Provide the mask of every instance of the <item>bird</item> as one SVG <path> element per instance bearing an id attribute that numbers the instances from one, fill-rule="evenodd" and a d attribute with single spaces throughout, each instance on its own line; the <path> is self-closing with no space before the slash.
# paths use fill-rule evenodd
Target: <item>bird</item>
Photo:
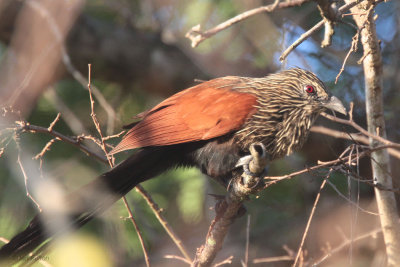
<path id="1" fill-rule="evenodd" d="M 242 171 L 237 164 L 240 160 L 249 155 L 249 147 L 256 142 L 263 145 L 271 161 L 291 154 L 301 148 L 307 139 L 311 127 L 320 113 L 327 110 L 346 114 L 346 110 L 341 101 L 330 93 L 322 81 L 313 72 L 298 68 L 292 68 L 258 78 L 231 76 L 217 78 L 203 82 L 175 94 L 148 110 L 137 115 L 134 123 L 127 125 L 129 129 L 120 142 L 109 154 L 114 154 L 129 150 L 136 150 L 125 160 L 66 197 L 67 213 L 70 228 L 79 228 L 104 211 L 138 184 L 154 177 L 163 172 L 175 167 L 195 167 L 211 178 L 226 184 L 236 172 Z M 61 234 L 66 229 L 54 227 L 54 220 L 43 218 L 39 214 L 32 219 L 28 226 L 0 249 L 0 260 L 16 261 L 36 250 L 48 239 Z M 46 229 L 50 227 L 57 229 L 49 237 Z"/>

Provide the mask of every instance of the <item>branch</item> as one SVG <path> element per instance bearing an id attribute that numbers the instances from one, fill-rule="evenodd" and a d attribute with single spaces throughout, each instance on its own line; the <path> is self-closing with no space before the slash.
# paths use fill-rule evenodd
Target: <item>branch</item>
<path id="1" fill-rule="evenodd" d="M 395 143 L 385 138 L 375 134 L 373 134 L 369 132 L 356 123 L 350 118 L 349 120 L 341 119 L 326 113 L 321 113 L 322 116 L 330 120 L 343 124 L 348 125 L 359 131 L 362 134 L 377 141 L 381 143 L 397 149 L 400 149 L 400 145 L 399 143 Z"/>
<path id="2" fill-rule="evenodd" d="M 279 176 L 266 176 L 263 178 L 267 181 L 264 187 L 266 188 L 282 180 L 290 179 L 299 175 L 312 172 L 313 171 L 325 168 L 342 164 L 351 164 L 361 158 L 368 156 L 373 152 L 386 149 L 392 147 L 389 145 L 383 145 L 373 148 L 369 148 L 355 156 L 352 154 L 348 156 L 342 157 L 342 156 L 334 160 L 323 162 L 319 161 L 317 165 L 300 170 L 294 172 L 290 174 Z M 392 189 L 391 187 L 387 189 Z"/>
<path id="3" fill-rule="evenodd" d="M 62 134 L 58 132 L 53 130 L 50 133 L 49 128 L 32 125 L 27 122 L 21 121 L 16 121 L 18 127 L 14 130 L 19 131 L 23 131 L 35 133 L 43 133 L 48 134 L 55 137 L 56 140 L 59 140 L 73 145 L 81 150 L 86 154 L 93 157 L 103 163 L 107 165 L 108 161 L 104 156 L 93 151 L 81 143 L 82 139 L 87 136 L 82 136 L 75 138 L 69 137 Z M 165 218 L 161 215 L 161 210 L 155 202 L 151 197 L 141 185 L 137 185 L 135 188 L 141 195 L 146 201 L 170 237 L 187 260 L 191 260 L 189 254 L 183 244 L 182 240 L 177 236 L 169 225 Z M 104 140 L 106 140 L 113 136 L 104 137 Z M 119 134 L 114 136 L 119 136 L 121 133 Z M 92 140 L 94 138 L 88 138 Z"/>
<path id="4" fill-rule="evenodd" d="M 91 115 L 93 122 L 100 136 L 101 140 L 101 147 L 107 158 L 108 163 L 111 168 L 115 165 L 113 165 L 112 156 L 110 157 L 109 158 L 108 153 L 106 147 L 105 142 L 96 114 L 94 110 L 94 101 L 92 96 L 91 83 L 91 64 L 88 64 L 88 84 L 87 86 L 89 94 L 90 99 Z M 129 215 L 127 218 L 129 219 L 134 227 L 141 245 L 144 256 L 145 262 L 147 267 L 150 267 L 150 263 L 147 251 L 144 242 L 142 234 L 135 219 L 134 219 L 132 211 L 127 200 L 125 196 L 123 196 L 122 199 L 125 206 Z"/>
<path id="5" fill-rule="evenodd" d="M 342 243 L 336 247 L 332 249 L 325 255 L 314 261 L 312 265 L 310 266 L 318 266 L 325 261 L 330 257 L 335 254 L 337 253 L 347 246 L 348 246 L 354 243 L 370 237 L 373 237 L 382 232 L 382 228 L 377 228 L 371 231 L 360 235 L 356 237 L 351 239 L 347 239 Z"/>
<path id="6" fill-rule="evenodd" d="M 335 10 L 336 4 L 337 3 L 331 3 L 331 1 L 327 0 L 316 0 L 318 4 L 318 8 L 324 21 L 325 29 L 324 38 L 321 44 L 322 49 L 323 48 L 331 45 L 334 32 L 334 26 L 337 19 L 336 8 Z"/>
<path id="7" fill-rule="evenodd" d="M 297 263 L 302 260 L 303 254 L 303 246 L 309 230 L 313 216 L 315 213 L 316 207 L 319 201 L 321 194 L 321 193 L 327 182 L 327 180 L 330 176 L 333 170 L 332 168 L 331 168 L 328 173 L 321 185 L 318 193 L 315 200 L 312 208 L 311 213 L 307 222 L 305 230 L 298 250 L 293 264 L 293 267 L 296 267 Z M 302 266 L 302 264 L 299 264 L 299 266 Z"/>
<path id="8" fill-rule="evenodd" d="M 279 59 L 281 61 L 285 60 L 290 53 L 298 46 L 304 41 L 309 38 L 312 34 L 319 30 L 325 24 L 324 20 L 322 20 L 319 22 L 309 30 L 301 35 L 297 40 L 284 51 L 281 55 Z M 337 13 L 337 17 L 341 16 L 342 14 L 358 4 L 360 3 L 357 1 L 353 1 L 353 2 L 346 4 L 339 8 L 338 12 Z"/>
<path id="9" fill-rule="evenodd" d="M 43 133 L 48 134 L 55 137 L 56 139 L 70 144 L 76 147 L 77 147 L 89 156 L 91 156 L 104 163 L 108 162 L 106 158 L 106 157 L 91 150 L 87 147 L 81 143 L 82 138 L 74 138 L 66 136 L 58 132 L 53 130 L 51 131 L 47 128 L 39 126 L 33 125 L 25 121 L 16 121 L 17 126 L 16 130 L 21 131 L 23 131 L 35 133 Z"/>
<path id="10" fill-rule="evenodd" d="M 280 0 L 275 0 L 274 3 L 266 6 L 262 6 L 242 13 L 218 25 L 213 28 L 206 31 L 201 31 L 200 24 L 193 27 L 186 33 L 185 37 L 191 40 L 192 47 L 197 47 L 200 43 L 218 33 L 221 31 L 226 29 L 237 23 L 249 18 L 250 17 L 260 13 L 267 12 L 271 12 L 277 8 L 281 9 L 282 8 L 287 8 L 301 5 L 311 0 L 295 0 L 283 2 L 281 4 Z"/>
<path id="11" fill-rule="evenodd" d="M 364 71 L 365 83 L 367 119 L 368 130 L 370 139 L 370 146 L 373 148 L 379 146 L 380 139 L 385 140 L 386 136 L 383 103 L 383 70 L 380 46 L 376 31 L 376 27 L 373 12 L 367 12 L 366 16 L 352 15 L 361 33 L 361 43 L 363 46 L 364 55 L 362 59 Z M 381 190 L 375 187 L 375 192 L 376 198 L 384 240 L 386 246 L 387 262 L 387 266 L 393 267 L 400 265 L 400 233 L 399 216 L 396 204 L 395 196 L 393 192 Z M 371 163 L 374 180 L 374 184 L 380 184 L 386 188 L 392 188 L 392 181 L 390 163 L 390 158 L 387 151 L 377 151 L 371 154 Z M 355 14 L 359 14 L 373 9 L 376 2 L 368 1 L 361 6 L 355 7 L 350 11 Z"/>
<path id="12" fill-rule="evenodd" d="M 210 266 L 216 255 L 222 247 L 223 241 L 231 224 L 240 216 L 243 210 L 243 202 L 248 199 L 249 195 L 257 192 L 263 189 L 263 183 L 261 177 L 259 177 L 263 172 L 258 172 L 256 177 L 245 172 L 240 176 L 233 177 L 228 187 L 229 192 L 224 198 L 217 203 L 215 209 L 216 215 L 210 226 L 205 242 L 197 251 L 195 259 L 192 265 L 197 267 L 204 266 Z M 264 170 L 268 162 L 268 157 L 263 147 L 260 149 L 261 144 L 252 144 L 250 148 L 250 152 L 253 158 L 250 162 L 249 167 L 250 172 L 255 173 L 254 170 Z"/>
<path id="13" fill-rule="evenodd" d="M 367 145 L 369 145 L 369 139 L 365 136 L 361 135 L 357 133 L 351 133 L 339 131 L 322 126 L 320 126 L 316 125 L 311 128 L 311 132 L 323 134 L 329 136 L 333 136 L 331 137 L 349 140 L 361 143 Z M 393 156 L 399 159 L 400 159 L 400 151 L 396 149 L 392 148 L 388 148 L 388 152 Z"/>
<path id="14" fill-rule="evenodd" d="M 184 246 L 182 240 L 177 236 L 173 230 L 169 225 L 167 221 L 162 214 L 162 210 L 143 187 L 140 184 L 135 187 L 135 189 L 146 201 L 149 206 L 152 210 L 156 217 L 164 228 L 167 233 L 173 241 L 180 251 L 186 260 L 187 261 L 192 262 L 192 260 L 187 250 Z"/>

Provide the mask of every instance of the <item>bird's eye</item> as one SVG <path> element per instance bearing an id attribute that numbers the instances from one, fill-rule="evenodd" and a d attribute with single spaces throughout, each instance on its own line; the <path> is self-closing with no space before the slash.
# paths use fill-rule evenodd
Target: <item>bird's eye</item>
<path id="1" fill-rule="evenodd" d="M 309 94 L 314 94 L 315 92 L 315 91 L 314 87 L 310 85 L 306 85 L 304 88 L 305 92 Z"/>

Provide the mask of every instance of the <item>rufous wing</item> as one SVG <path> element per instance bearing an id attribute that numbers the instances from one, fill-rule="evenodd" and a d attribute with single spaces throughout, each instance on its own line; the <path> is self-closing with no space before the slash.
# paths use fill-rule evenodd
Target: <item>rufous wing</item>
<path id="1" fill-rule="evenodd" d="M 114 154 L 125 150 L 150 146 L 162 146 L 204 140 L 222 136 L 240 128 L 244 123 L 256 110 L 257 101 L 256 96 L 249 93 L 244 93 L 232 90 L 233 87 L 240 86 L 242 82 L 239 77 L 227 77 L 216 79 L 206 82 L 182 91 L 168 98 L 150 110 L 142 113 L 138 116 L 143 119 L 133 126 L 127 133 L 122 140 L 109 154 Z"/>

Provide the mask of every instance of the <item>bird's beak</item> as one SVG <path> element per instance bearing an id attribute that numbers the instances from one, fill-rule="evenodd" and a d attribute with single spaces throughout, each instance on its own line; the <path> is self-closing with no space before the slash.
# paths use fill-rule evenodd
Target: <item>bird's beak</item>
<path id="1" fill-rule="evenodd" d="M 330 97 L 330 98 L 324 105 L 325 108 L 330 109 L 337 112 L 341 113 L 345 115 L 347 115 L 346 109 L 345 108 L 342 103 L 337 97 L 333 96 Z"/>

